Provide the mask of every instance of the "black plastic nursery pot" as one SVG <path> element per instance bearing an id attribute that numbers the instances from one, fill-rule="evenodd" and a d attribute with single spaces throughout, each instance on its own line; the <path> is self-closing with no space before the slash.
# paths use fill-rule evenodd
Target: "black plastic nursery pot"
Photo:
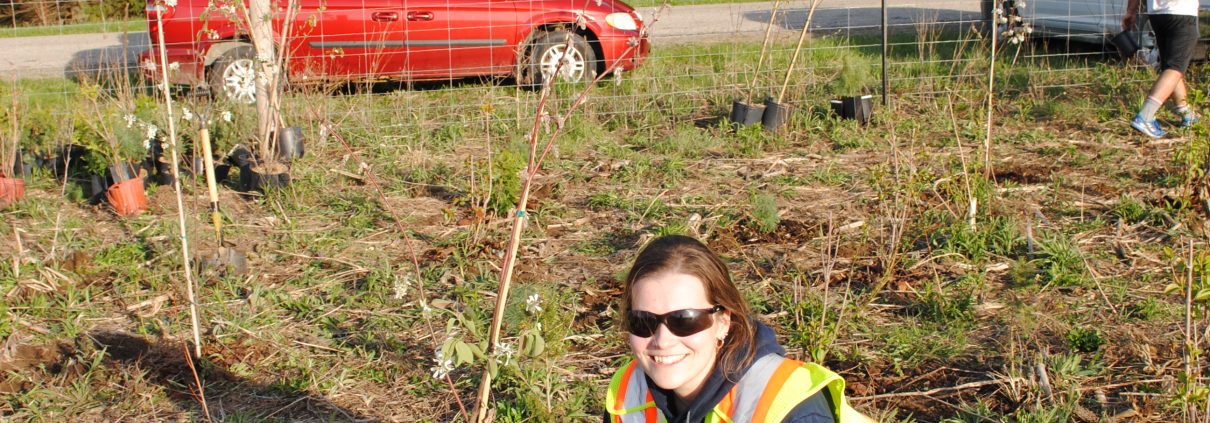
<path id="1" fill-rule="evenodd" d="M 749 104 L 739 100 L 734 100 L 729 118 L 733 125 L 742 126 L 755 125 L 761 123 L 765 109 L 765 104 Z"/>
<path id="2" fill-rule="evenodd" d="M 83 171 L 82 163 L 89 153 L 87 149 L 81 146 L 70 144 L 62 147 L 57 156 L 53 161 L 54 172 L 56 176 L 61 177 L 65 176 L 69 171 L 74 175 L 78 175 L 86 178 L 87 172 Z"/>
<path id="3" fill-rule="evenodd" d="M 15 159 L 11 171 L 6 174 L 10 175 L 14 175 L 18 177 L 29 177 L 32 175 L 33 165 L 24 162 L 23 157 L 23 152 L 17 149 Z M 0 173 L 5 173 L 5 172 L 0 171 Z"/>
<path id="4" fill-rule="evenodd" d="M 188 158 L 188 164 L 182 169 L 182 173 L 185 174 L 199 177 L 203 177 L 206 171 L 205 160 L 204 156 L 192 156 Z M 219 157 L 213 158 L 214 163 L 215 181 L 218 183 L 224 182 L 228 177 L 231 165 L 222 162 Z"/>
<path id="5" fill-rule="evenodd" d="M 103 200 L 105 192 L 107 191 L 110 185 L 106 177 L 99 175 L 89 175 L 89 203 L 94 205 L 99 203 Z"/>
<path id="6" fill-rule="evenodd" d="M 278 159 L 279 159 L 289 164 L 294 159 L 304 156 L 304 140 L 301 129 L 302 128 L 296 127 L 281 128 L 278 133 Z"/>
<path id="7" fill-rule="evenodd" d="M 243 168 L 252 165 L 252 154 L 244 145 L 237 145 L 227 154 L 226 161 L 232 166 L 238 168 Z"/>
<path id="8" fill-rule="evenodd" d="M 788 120 L 790 115 L 790 106 L 786 104 L 780 103 L 771 97 L 767 97 L 764 101 L 764 111 L 762 115 L 761 126 L 767 130 L 777 130 L 784 126 Z"/>
<path id="9" fill-rule="evenodd" d="M 287 165 L 278 164 L 252 164 L 240 168 L 240 185 L 245 192 L 258 191 L 264 192 L 266 189 L 286 187 L 290 181 Z"/>
<path id="10" fill-rule="evenodd" d="M 1128 60 L 1134 57 L 1141 47 L 1139 41 L 1141 33 L 1132 31 L 1124 31 L 1113 36 L 1110 40 L 1117 49 L 1120 55 L 1123 60 Z"/>
<path id="11" fill-rule="evenodd" d="M 109 169 L 110 176 L 113 182 L 116 183 L 122 182 L 133 179 L 138 176 L 137 168 L 129 163 L 119 163 L 110 166 Z"/>
<path id="12" fill-rule="evenodd" d="M 856 120 L 863 125 L 867 124 L 872 118 L 872 95 L 864 95 L 862 96 L 849 96 L 843 97 L 839 100 L 831 100 L 831 107 L 834 113 L 845 119 Z"/>

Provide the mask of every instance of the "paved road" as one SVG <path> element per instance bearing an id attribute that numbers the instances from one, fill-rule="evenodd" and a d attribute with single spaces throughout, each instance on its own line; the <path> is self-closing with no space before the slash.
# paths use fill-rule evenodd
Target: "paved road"
<path id="1" fill-rule="evenodd" d="M 138 54 L 148 49 L 149 42 L 146 31 L 126 34 L 114 33 L 50 36 L 0 39 L 0 79 L 39 78 L 90 75 L 104 69 L 120 69 L 135 64 Z M 687 42 L 720 41 L 762 37 L 774 3 L 766 2 L 671 7 L 663 12 L 651 31 L 655 46 Z M 916 2 L 889 0 L 889 27 L 896 31 L 915 31 L 919 24 L 969 22 L 978 18 L 979 6 L 977 0 L 923 0 Z M 811 31 L 827 33 L 839 31 L 876 31 L 880 23 L 880 0 L 823 0 L 814 16 Z M 775 28 L 778 36 L 794 37 L 803 27 L 807 12 L 806 0 L 783 2 Z M 653 7 L 640 10 L 648 21 L 657 14 Z"/>

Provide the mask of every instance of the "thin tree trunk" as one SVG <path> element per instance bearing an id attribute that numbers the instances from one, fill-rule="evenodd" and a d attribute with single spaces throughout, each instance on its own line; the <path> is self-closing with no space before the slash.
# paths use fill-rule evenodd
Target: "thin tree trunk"
<path id="1" fill-rule="evenodd" d="M 256 52 L 255 64 L 258 70 L 256 77 L 256 105 L 258 120 L 258 141 L 260 146 L 261 160 L 272 160 L 271 147 L 271 136 L 276 123 L 271 105 L 274 101 L 272 88 L 276 85 L 277 77 L 277 72 L 272 24 L 273 15 L 270 0 L 250 0 L 248 18 L 253 42 Z"/>

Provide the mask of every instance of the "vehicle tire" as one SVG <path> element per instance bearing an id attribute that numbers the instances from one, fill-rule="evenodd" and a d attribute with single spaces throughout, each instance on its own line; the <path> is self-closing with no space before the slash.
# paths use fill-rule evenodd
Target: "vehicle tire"
<path id="1" fill-rule="evenodd" d="M 558 80 L 563 82 L 578 83 L 591 81 L 597 76 L 598 63 L 594 51 L 583 36 L 566 30 L 556 30 L 538 34 L 531 43 L 525 63 L 520 67 L 522 74 L 519 78 L 520 84 L 535 87 L 539 87 L 555 74 L 555 70 L 558 69 Z M 568 38 L 572 41 L 568 45 Z"/>
<path id="2" fill-rule="evenodd" d="M 214 98 L 245 104 L 250 104 L 256 102 L 255 64 L 254 60 L 255 54 L 254 47 L 247 45 L 241 45 L 225 52 L 209 69 L 207 73 L 207 81 Z"/>

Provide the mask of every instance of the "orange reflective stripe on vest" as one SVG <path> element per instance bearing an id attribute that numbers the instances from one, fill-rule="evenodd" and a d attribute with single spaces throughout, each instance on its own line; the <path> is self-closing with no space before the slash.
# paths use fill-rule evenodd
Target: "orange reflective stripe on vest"
<path id="1" fill-rule="evenodd" d="M 794 360 L 784 359 L 777 367 L 762 393 L 756 409 L 752 416 L 751 422 L 765 422 L 770 409 L 773 405 L 775 400 L 783 390 L 783 386 L 793 373 L 801 368 L 802 363 Z"/>

